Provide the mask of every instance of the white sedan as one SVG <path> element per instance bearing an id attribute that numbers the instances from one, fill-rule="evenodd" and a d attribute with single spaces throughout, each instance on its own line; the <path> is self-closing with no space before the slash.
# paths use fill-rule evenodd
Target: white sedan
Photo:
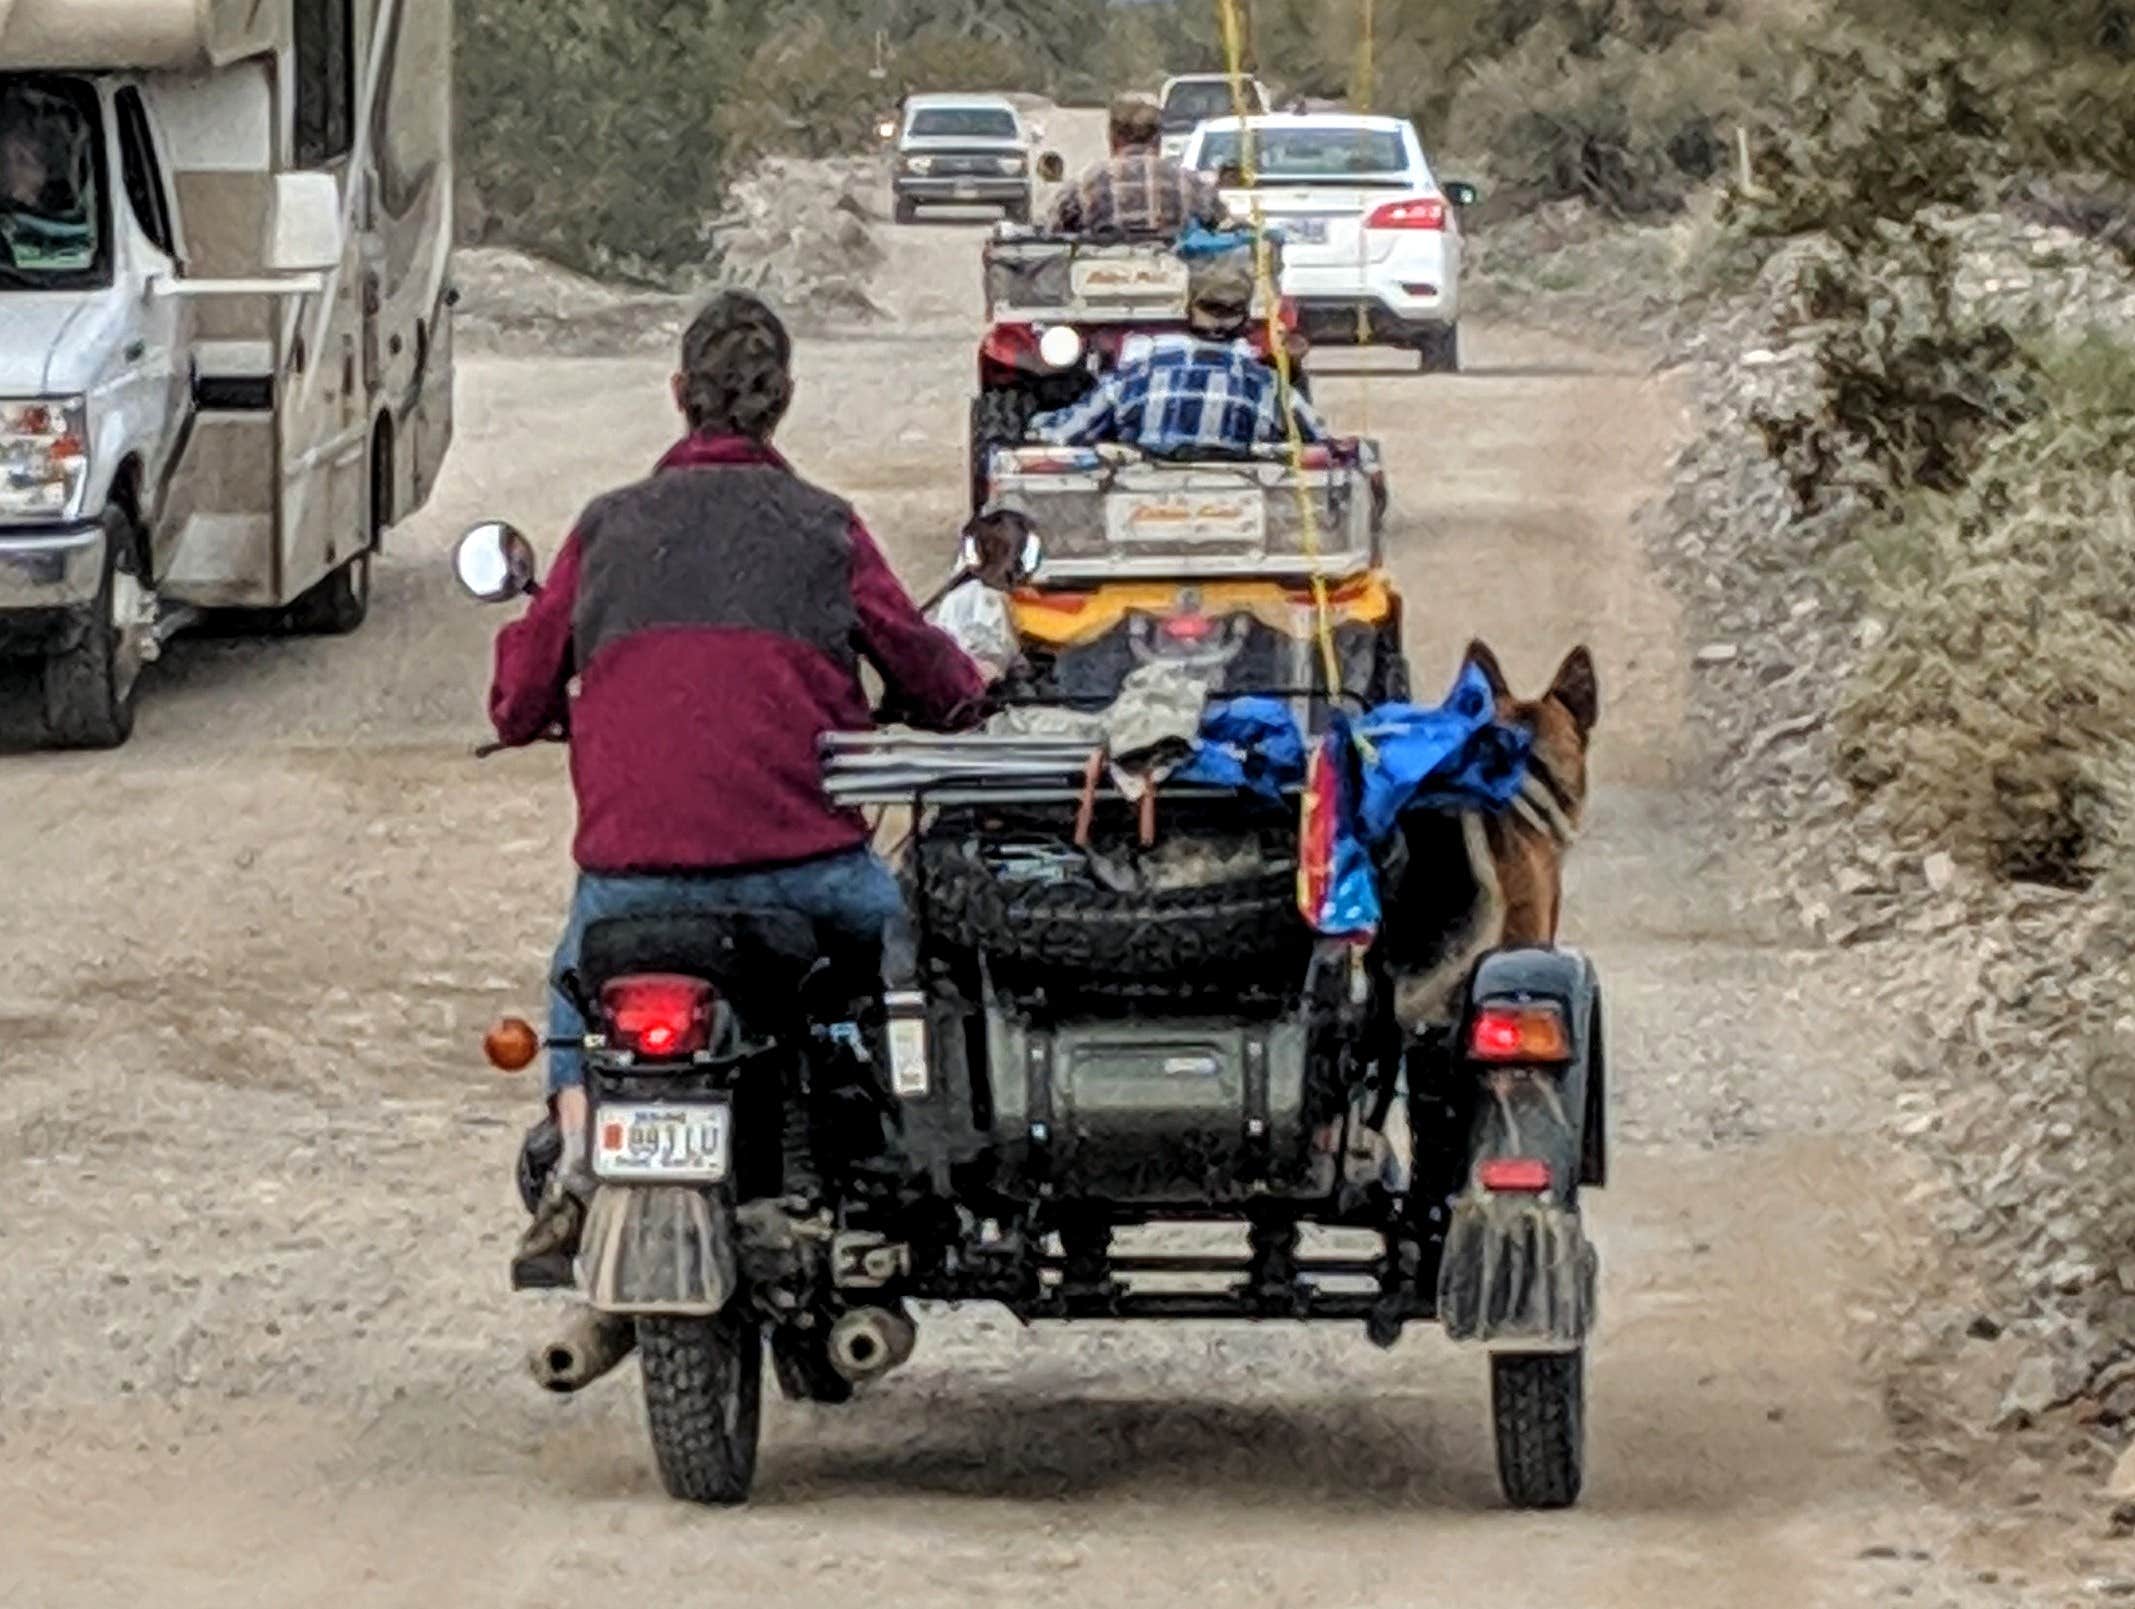
<path id="1" fill-rule="evenodd" d="M 1263 218 L 1283 233 L 1283 294 L 1295 304 L 1305 333 L 1316 344 L 1386 344 L 1416 349 L 1427 372 L 1459 370 L 1460 209 L 1477 199 L 1472 185 L 1435 179 L 1413 127 L 1406 119 L 1329 112 L 1251 118 L 1257 194 Z M 1242 183 L 1240 122 L 1234 117 L 1200 124 L 1182 157 L 1186 165 L 1216 176 L 1230 210 L 1241 220 L 1250 217 L 1254 195 Z"/>

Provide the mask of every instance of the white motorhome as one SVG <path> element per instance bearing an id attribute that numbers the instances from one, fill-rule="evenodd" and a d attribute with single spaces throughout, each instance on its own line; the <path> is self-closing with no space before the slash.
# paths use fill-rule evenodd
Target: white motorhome
<path id="1" fill-rule="evenodd" d="M 425 502 L 452 437 L 452 8 L 450 0 L 0 0 L 0 654 L 39 663 L 46 736 L 61 746 L 115 746 L 130 734 L 135 677 L 169 635 L 208 609 L 319 633 L 352 631 L 368 612 L 371 558 L 385 529 Z"/>

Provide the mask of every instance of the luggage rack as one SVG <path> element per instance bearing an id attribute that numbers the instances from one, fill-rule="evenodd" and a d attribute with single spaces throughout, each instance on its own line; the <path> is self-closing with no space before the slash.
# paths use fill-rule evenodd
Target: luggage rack
<path id="1" fill-rule="evenodd" d="M 821 740 L 824 785 L 831 802 L 842 805 L 1076 804 L 1086 796 L 1088 763 L 1095 747 L 1088 739 L 975 735 L 940 736 L 901 732 L 829 733 Z M 1160 788 L 1165 800 L 1237 798 L 1235 790 L 1195 783 L 1167 783 Z M 1098 798 L 1123 799 L 1108 770 L 1098 777 Z M 1298 788 L 1284 788 L 1285 797 L 1295 797 Z"/>
<path id="2" fill-rule="evenodd" d="M 1086 795 L 1088 762 L 1098 743 L 1090 736 L 1030 735 L 977 732 L 939 734 L 892 727 L 873 731 L 824 734 L 819 741 L 824 787 L 832 803 L 844 805 L 935 805 L 1076 803 Z M 1289 702 L 1305 730 L 1313 730 L 1310 710 L 1336 703 L 1363 712 L 1365 701 L 1344 689 L 1330 696 L 1323 687 L 1278 687 L 1218 694 L 1213 698 L 1259 697 Z M 1090 699 L 1039 696 L 1011 698 L 1009 709 L 1051 708 L 1101 714 L 1104 704 Z M 1159 786 L 1165 800 L 1238 798 L 1236 790 L 1170 781 Z M 1124 798 L 1106 769 L 1099 777 L 1097 797 L 1116 801 Z M 1281 791 L 1294 800 L 1303 790 L 1291 785 Z"/>

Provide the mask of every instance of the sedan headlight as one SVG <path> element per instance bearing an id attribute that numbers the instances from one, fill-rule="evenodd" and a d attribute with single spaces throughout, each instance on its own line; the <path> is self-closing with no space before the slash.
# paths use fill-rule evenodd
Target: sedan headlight
<path id="1" fill-rule="evenodd" d="M 87 477 L 88 459 L 85 404 L 81 398 L 0 401 L 0 519 L 19 521 L 65 519 L 77 511 Z"/>
<path id="2" fill-rule="evenodd" d="M 933 157 L 925 155 L 913 155 L 905 158 L 904 166 L 908 172 L 919 174 L 929 173 L 934 165 Z"/>

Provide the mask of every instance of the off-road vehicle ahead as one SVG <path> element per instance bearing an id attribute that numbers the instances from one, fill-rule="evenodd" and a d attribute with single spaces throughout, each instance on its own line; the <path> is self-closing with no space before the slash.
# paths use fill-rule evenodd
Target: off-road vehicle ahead
<path id="1" fill-rule="evenodd" d="M 978 351 L 976 394 L 970 409 L 968 456 L 972 511 L 986 503 L 988 467 L 993 447 L 1022 443 L 1036 414 L 1072 404 L 1114 363 L 1128 336 L 1187 329 L 1188 264 L 1173 240 L 1062 236 L 1003 227 L 987 242 L 982 256 L 988 327 Z M 1307 390 L 1294 306 L 1277 296 L 1276 309 L 1299 391 Z M 1256 297 L 1248 340 L 1263 357 L 1269 356 L 1266 298 Z M 1284 247 L 1278 234 L 1268 239 L 1270 284 L 1280 283 Z M 1236 250 L 1252 251 L 1250 238 L 1240 234 Z"/>
<path id="2" fill-rule="evenodd" d="M 914 95 L 906 101 L 895 147 L 893 186 L 895 217 L 900 224 L 914 222 L 921 206 L 995 206 L 1011 221 L 1028 222 L 1034 201 L 1034 166 L 1029 131 L 1018 108 L 1005 97 L 994 95 Z"/>

